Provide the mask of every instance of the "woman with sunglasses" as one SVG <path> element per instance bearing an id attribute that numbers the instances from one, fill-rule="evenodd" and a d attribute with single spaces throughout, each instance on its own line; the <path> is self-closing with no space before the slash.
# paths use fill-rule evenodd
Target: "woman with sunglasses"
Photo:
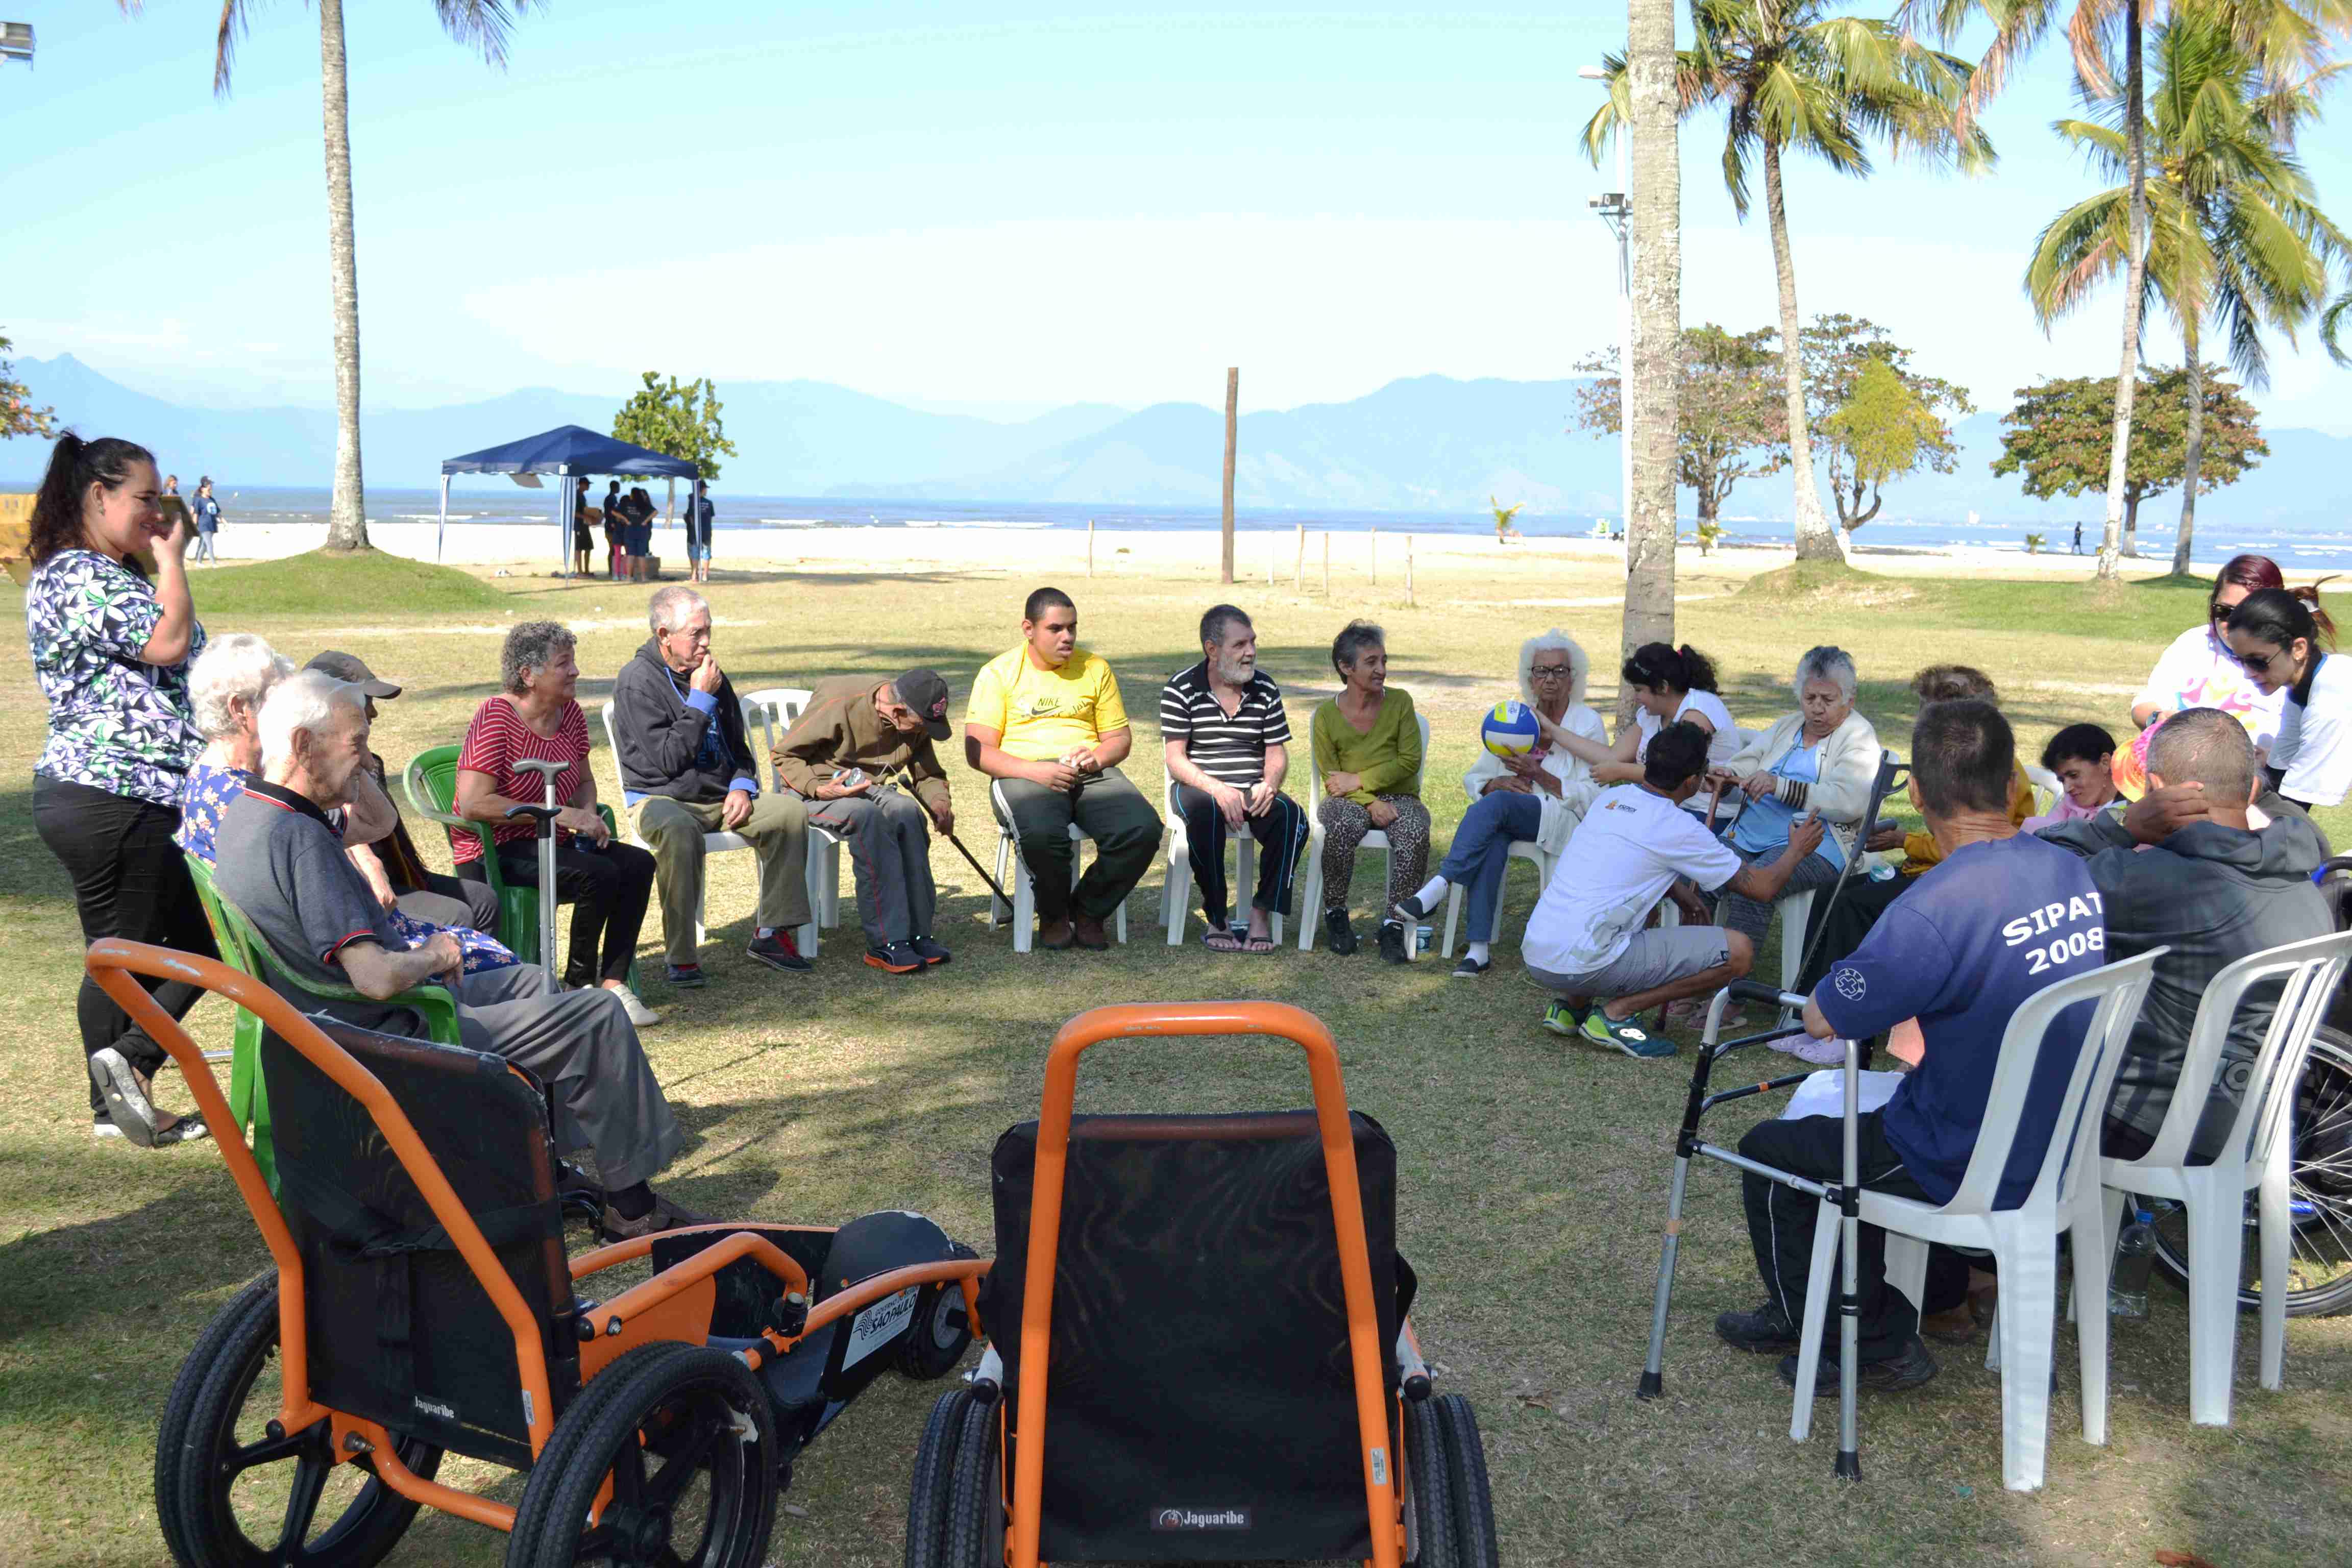
<path id="1" fill-rule="evenodd" d="M 2265 693 L 2284 698 L 2277 734 L 2266 763 L 2273 786 L 2288 800 L 2304 806 L 2340 805 L 2352 783 L 2352 663 L 2338 664 L 2328 648 L 2334 639 L 2334 625 L 2318 606 L 2316 588 L 2263 589 L 2247 595 L 2231 613 L 2225 628 L 2228 643 L 2247 675 Z"/>
<path id="2" fill-rule="evenodd" d="M 2223 637 L 2224 625 L 2236 606 L 2256 591 L 2283 589 L 2282 571 L 2273 560 L 2255 554 L 2240 554 L 2228 562 L 2215 578 L 2205 623 L 2184 631 L 2164 651 L 2131 710 L 2135 729 L 2143 731 L 2171 713 L 2197 707 L 2215 707 L 2239 717 L 2261 751 L 2269 748 L 2276 738 L 2284 697 L 2280 691 L 2267 691 L 2250 678 Z"/>

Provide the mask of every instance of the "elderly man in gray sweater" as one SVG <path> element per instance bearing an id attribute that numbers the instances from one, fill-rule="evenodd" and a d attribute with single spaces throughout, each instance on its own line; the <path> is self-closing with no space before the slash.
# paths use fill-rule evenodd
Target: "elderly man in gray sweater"
<path id="1" fill-rule="evenodd" d="M 2310 877 L 2328 853 L 2320 831 L 2297 807 L 2263 793 L 2252 742 L 2235 716 L 2201 707 L 2172 715 L 2152 739 L 2147 757 L 2151 790 L 2127 809 L 2047 827 L 2038 837 L 2084 857 L 2105 904 L 2107 956 L 2111 962 L 2163 947 L 2107 1107 L 2104 1145 L 2108 1155 L 2134 1159 L 2150 1148 L 2169 1108 L 2201 995 L 2223 967 L 2258 952 L 2331 932 L 2334 921 Z M 2269 1026 L 2273 996 L 2256 989 L 2238 1011 L 2224 1047 L 2225 1062 L 2191 1143 L 2191 1158 L 2210 1161 L 2228 1130 L 2251 1064 Z"/>

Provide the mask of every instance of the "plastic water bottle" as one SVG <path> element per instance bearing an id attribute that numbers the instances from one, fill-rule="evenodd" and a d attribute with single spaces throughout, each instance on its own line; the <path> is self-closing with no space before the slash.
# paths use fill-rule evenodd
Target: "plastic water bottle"
<path id="1" fill-rule="evenodd" d="M 2112 1319 L 2144 1320 L 2148 1316 L 2148 1281 L 2153 1268 L 2156 1239 L 2150 1213 L 2140 1209 L 2119 1235 L 2112 1264 L 2108 1308 Z"/>

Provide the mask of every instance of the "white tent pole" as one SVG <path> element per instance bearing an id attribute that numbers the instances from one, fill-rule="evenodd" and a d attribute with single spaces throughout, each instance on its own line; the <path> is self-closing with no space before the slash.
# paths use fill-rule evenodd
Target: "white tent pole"
<path id="1" fill-rule="evenodd" d="M 436 529 L 436 563 L 444 559 L 444 543 L 446 531 L 450 478 L 445 471 L 440 481 L 439 520 Z"/>
<path id="2" fill-rule="evenodd" d="M 559 568 L 556 576 L 562 578 L 569 576 L 571 564 L 569 520 L 566 506 L 569 487 L 568 468 L 564 465 L 558 465 L 555 470 L 559 482 L 556 488 L 556 519 L 559 530 Z"/>

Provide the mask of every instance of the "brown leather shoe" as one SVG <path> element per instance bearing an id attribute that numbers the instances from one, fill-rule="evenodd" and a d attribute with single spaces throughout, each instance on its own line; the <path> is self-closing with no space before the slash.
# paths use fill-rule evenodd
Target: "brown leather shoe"
<path id="1" fill-rule="evenodd" d="M 714 1223 L 710 1217 L 684 1208 L 663 1195 L 656 1193 L 652 1208 L 644 1215 L 633 1219 L 624 1217 L 607 1202 L 602 1217 L 601 1227 L 604 1239 L 609 1242 L 630 1240 L 679 1228 Z"/>
<path id="2" fill-rule="evenodd" d="M 1073 940 L 1077 946 L 1087 951 L 1107 952 L 1110 944 L 1104 921 L 1080 917 L 1073 922 Z"/>
<path id="3" fill-rule="evenodd" d="M 1066 951 L 1072 944 L 1074 934 L 1072 922 L 1066 921 L 1041 921 L 1037 927 L 1034 945 L 1050 951 Z"/>

